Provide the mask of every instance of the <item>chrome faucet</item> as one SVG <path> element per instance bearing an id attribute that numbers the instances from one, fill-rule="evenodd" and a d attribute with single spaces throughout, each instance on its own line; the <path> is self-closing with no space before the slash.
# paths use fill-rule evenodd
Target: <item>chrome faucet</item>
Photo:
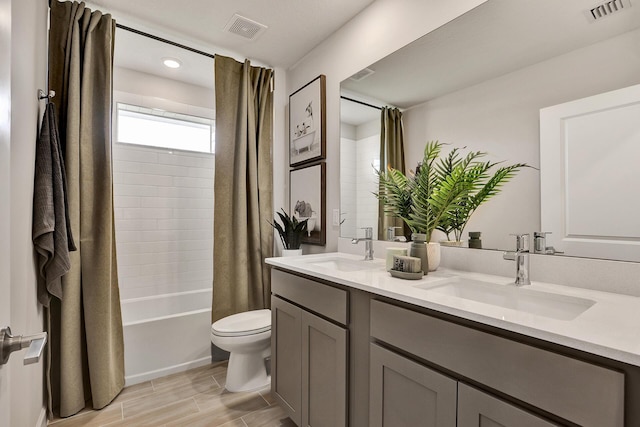
<path id="1" fill-rule="evenodd" d="M 534 253 L 539 254 L 545 254 L 552 255 L 558 253 L 564 253 L 555 250 L 554 246 L 546 246 L 546 234 L 553 234 L 550 232 L 534 232 Z"/>
<path id="2" fill-rule="evenodd" d="M 516 251 L 506 251 L 503 255 L 503 259 L 508 260 L 514 260 L 516 263 L 516 277 L 514 282 L 516 286 L 523 286 L 531 284 L 529 276 L 529 255 L 528 242 L 529 234 L 513 234 L 516 238 Z"/>
<path id="3" fill-rule="evenodd" d="M 374 254 L 373 247 L 373 227 L 362 227 L 365 231 L 365 238 L 356 238 L 352 239 L 352 244 L 356 244 L 361 241 L 365 241 L 365 260 L 373 260 L 373 252 Z"/>
<path id="4" fill-rule="evenodd" d="M 407 240 L 404 236 L 396 236 L 395 234 L 395 230 L 398 229 L 403 229 L 403 227 L 395 226 L 391 226 L 387 228 L 387 241 L 398 242 L 402 242 Z"/>

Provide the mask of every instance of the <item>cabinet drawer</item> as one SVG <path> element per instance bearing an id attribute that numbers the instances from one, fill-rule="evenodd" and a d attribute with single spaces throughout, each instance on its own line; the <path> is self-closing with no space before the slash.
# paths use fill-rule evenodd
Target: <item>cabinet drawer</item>
<path id="1" fill-rule="evenodd" d="M 330 319 L 345 325 L 347 324 L 348 296 L 347 291 L 308 279 L 273 269 L 271 273 L 271 287 L 272 293 L 302 306 L 309 310 L 317 313 Z"/>
<path id="2" fill-rule="evenodd" d="M 487 333 L 376 300 L 371 303 L 371 335 L 377 339 L 404 350 L 434 364 L 570 421 L 583 426 L 624 426 L 624 374 L 542 349 Z"/>

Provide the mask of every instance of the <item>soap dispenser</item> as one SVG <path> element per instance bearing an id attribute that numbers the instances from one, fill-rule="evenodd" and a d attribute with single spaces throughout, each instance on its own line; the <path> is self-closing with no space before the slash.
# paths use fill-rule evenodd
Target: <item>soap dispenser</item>
<path id="1" fill-rule="evenodd" d="M 428 275 L 428 259 L 426 241 L 426 234 L 418 233 L 412 233 L 412 242 L 410 247 L 409 256 L 419 258 L 421 261 L 421 267 L 424 275 Z"/>

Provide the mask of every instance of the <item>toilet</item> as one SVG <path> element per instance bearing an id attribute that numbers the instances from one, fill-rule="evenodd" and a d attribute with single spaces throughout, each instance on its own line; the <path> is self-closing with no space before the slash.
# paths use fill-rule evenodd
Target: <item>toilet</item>
<path id="1" fill-rule="evenodd" d="M 251 391 L 263 388 L 270 384 L 270 377 L 267 373 L 265 359 L 270 356 L 271 321 L 271 312 L 268 308 L 235 314 L 219 320 L 213 323 L 211 329 L 211 342 L 218 347 L 230 353 L 225 388 L 231 392 Z"/>

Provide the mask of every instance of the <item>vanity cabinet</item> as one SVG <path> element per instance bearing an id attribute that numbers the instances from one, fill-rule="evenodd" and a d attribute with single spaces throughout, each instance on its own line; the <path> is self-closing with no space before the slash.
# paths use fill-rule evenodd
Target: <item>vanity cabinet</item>
<path id="1" fill-rule="evenodd" d="M 461 427 L 480 427 L 491 426 L 495 427 L 504 426 L 531 427 L 557 427 L 559 424 L 552 423 L 528 412 L 518 407 L 477 389 L 463 383 L 458 383 L 458 418 L 457 425 Z"/>
<path id="2" fill-rule="evenodd" d="M 431 402 L 421 401 L 413 404 L 441 410 L 440 404 L 451 399 L 441 391 L 439 372 L 446 372 L 450 380 L 457 384 L 457 426 L 545 426 L 573 424 L 597 427 L 620 427 L 624 425 L 625 378 L 624 373 L 550 351 L 382 301 L 372 300 L 371 305 L 371 335 L 377 347 L 389 346 L 397 353 L 406 353 L 407 357 L 396 354 L 387 358 L 390 368 L 382 366 L 386 370 L 412 369 L 401 380 L 407 384 L 410 378 L 420 385 L 412 385 L 416 391 L 432 390 Z M 380 405 L 384 411 L 407 410 L 397 404 L 388 408 L 397 398 L 387 401 L 387 396 L 399 391 L 384 388 L 372 387 L 370 397 L 370 414 L 372 420 Z M 372 380 L 380 376 L 381 364 L 376 346 L 371 349 Z M 411 424 L 377 424 L 398 426 Z M 456 425 L 452 422 L 437 426 Z M 415 378 L 429 379 L 429 383 Z"/>
<path id="3" fill-rule="evenodd" d="M 375 344 L 371 344 L 370 361 L 371 370 L 370 411 L 371 427 L 408 427 L 413 426 L 436 427 L 470 427 L 503 426 L 532 427 L 550 427 L 558 426 L 493 396 L 463 383 L 401 355 Z"/>
<path id="4" fill-rule="evenodd" d="M 453 379 L 400 355 L 375 344 L 370 344 L 370 413 L 369 418 L 371 427 L 395 427 L 410 426 L 443 427 L 456 425 L 457 390 L 457 381 Z"/>
<path id="5" fill-rule="evenodd" d="M 347 425 L 347 300 L 347 291 L 304 278 L 273 270 L 271 306 L 272 314 L 272 394 L 298 426 L 313 427 L 343 427 Z"/>
<path id="6" fill-rule="evenodd" d="M 640 371 L 636 367 L 549 342 L 358 289 L 273 268 L 272 273 L 272 395 L 298 426 L 362 427 L 377 426 L 547 427 L 552 426 L 616 427 L 639 425 Z"/>

